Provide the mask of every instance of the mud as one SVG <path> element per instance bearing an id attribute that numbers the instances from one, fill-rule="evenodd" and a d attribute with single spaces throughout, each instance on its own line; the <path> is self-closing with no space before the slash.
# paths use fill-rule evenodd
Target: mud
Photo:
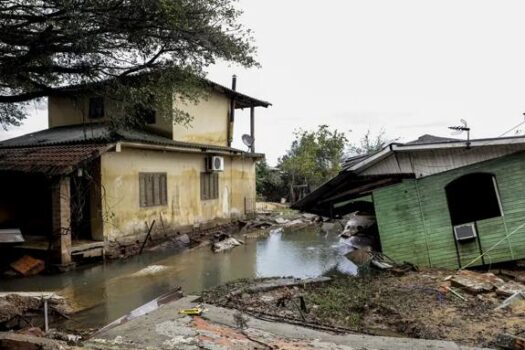
<path id="1" fill-rule="evenodd" d="M 331 281 L 317 285 L 295 286 L 291 288 L 279 288 L 266 292 L 232 295 L 231 291 L 247 287 L 260 281 L 247 280 L 237 281 L 203 293 L 203 301 L 226 307 L 238 309 L 245 313 L 272 320 L 277 320 L 323 328 L 344 332 L 355 332 L 367 334 L 455 341 L 466 345 L 493 346 L 498 335 L 505 332 L 516 335 L 525 333 L 525 315 L 521 309 L 494 310 L 505 299 L 494 292 L 476 295 L 471 295 L 463 291 L 457 291 L 465 300 L 443 290 L 444 279 L 456 271 L 426 269 L 418 272 L 409 272 L 402 276 L 395 276 L 389 273 L 369 274 L 363 277 L 334 276 Z"/>

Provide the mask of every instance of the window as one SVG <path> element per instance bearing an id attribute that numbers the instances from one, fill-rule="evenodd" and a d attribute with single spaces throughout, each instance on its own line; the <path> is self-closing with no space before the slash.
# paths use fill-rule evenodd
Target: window
<path id="1" fill-rule="evenodd" d="M 88 114 L 90 119 L 99 119 L 104 117 L 104 98 L 102 97 L 93 97 L 89 99 L 89 110 Z"/>
<path id="2" fill-rule="evenodd" d="M 461 177 L 449 183 L 445 188 L 450 215 L 452 223 L 454 226 L 486 219 L 501 216 L 502 214 L 496 183 L 494 175 L 487 173 L 473 173 Z"/>
<path id="3" fill-rule="evenodd" d="M 219 197 L 219 174 L 215 172 L 213 173 L 207 173 L 203 172 L 200 177 L 201 181 L 200 191 L 201 193 L 201 200 L 205 200 L 216 199 Z"/>
<path id="4" fill-rule="evenodd" d="M 167 177 L 166 173 L 140 173 L 139 176 L 140 198 L 140 207 L 165 206 L 167 205 Z"/>

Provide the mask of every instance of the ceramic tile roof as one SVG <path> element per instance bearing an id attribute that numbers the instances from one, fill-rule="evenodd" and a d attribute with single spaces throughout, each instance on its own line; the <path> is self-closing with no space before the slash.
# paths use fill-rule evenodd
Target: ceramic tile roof
<path id="1" fill-rule="evenodd" d="M 0 171 L 13 171 L 31 173 L 40 173 L 50 175 L 68 174 L 80 163 L 99 156 L 118 142 L 131 142 L 141 144 L 168 146 L 204 151 L 228 152 L 231 154 L 244 155 L 248 157 L 260 157 L 264 155 L 245 152 L 241 150 L 229 147 L 175 141 L 165 137 L 142 130 L 128 129 L 115 129 L 104 123 L 93 123 L 93 124 L 56 127 L 28 134 L 0 142 Z"/>
<path id="2" fill-rule="evenodd" d="M 169 146 L 193 149 L 217 151 L 225 151 L 235 153 L 247 153 L 242 150 L 230 147 L 177 141 L 143 130 L 131 129 L 119 129 L 111 128 L 109 124 L 105 123 L 91 123 L 93 124 L 76 125 L 57 127 L 51 128 L 17 137 L 0 142 L 0 149 L 9 148 L 27 147 L 57 145 L 88 143 L 112 143 L 123 141 Z"/>
<path id="3" fill-rule="evenodd" d="M 74 145 L 60 145 L 33 147 L 25 147 L 6 149 L 0 149 L 0 171 L 31 173 L 50 175 L 61 175 L 70 173 L 75 170 L 78 165 L 96 158 L 109 149 L 112 145 L 104 144 L 78 144 Z"/>

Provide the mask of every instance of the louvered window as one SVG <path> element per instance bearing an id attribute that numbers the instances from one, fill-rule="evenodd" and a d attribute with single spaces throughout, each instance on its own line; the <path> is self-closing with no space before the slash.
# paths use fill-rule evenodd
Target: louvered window
<path id="1" fill-rule="evenodd" d="M 201 187 L 200 185 L 201 193 L 201 200 L 205 200 L 216 199 L 219 197 L 219 175 L 217 172 L 209 173 L 203 172 L 200 177 L 201 181 Z"/>
<path id="2" fill-rule="evenodd" d="M 140 173 L 139 176 L 140 200 L 140 207 L 167 206 L 167 173 Z"/>

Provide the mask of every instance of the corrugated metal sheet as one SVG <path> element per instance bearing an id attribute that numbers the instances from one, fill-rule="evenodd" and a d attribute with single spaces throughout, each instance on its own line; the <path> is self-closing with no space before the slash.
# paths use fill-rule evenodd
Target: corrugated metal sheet
<path id="1" fill-rule="evenodd" d="M 36 173 L 48 175 L 60 175 L 70 173 L 81 163 L 96 158 L 109 149 L 112 145 L 105 143 L 103 144 L 57 145 L 34 147 L 25 147 L 4 149 L 0 149 L 0 171 L 7 171 L 27 173 Z"/>

